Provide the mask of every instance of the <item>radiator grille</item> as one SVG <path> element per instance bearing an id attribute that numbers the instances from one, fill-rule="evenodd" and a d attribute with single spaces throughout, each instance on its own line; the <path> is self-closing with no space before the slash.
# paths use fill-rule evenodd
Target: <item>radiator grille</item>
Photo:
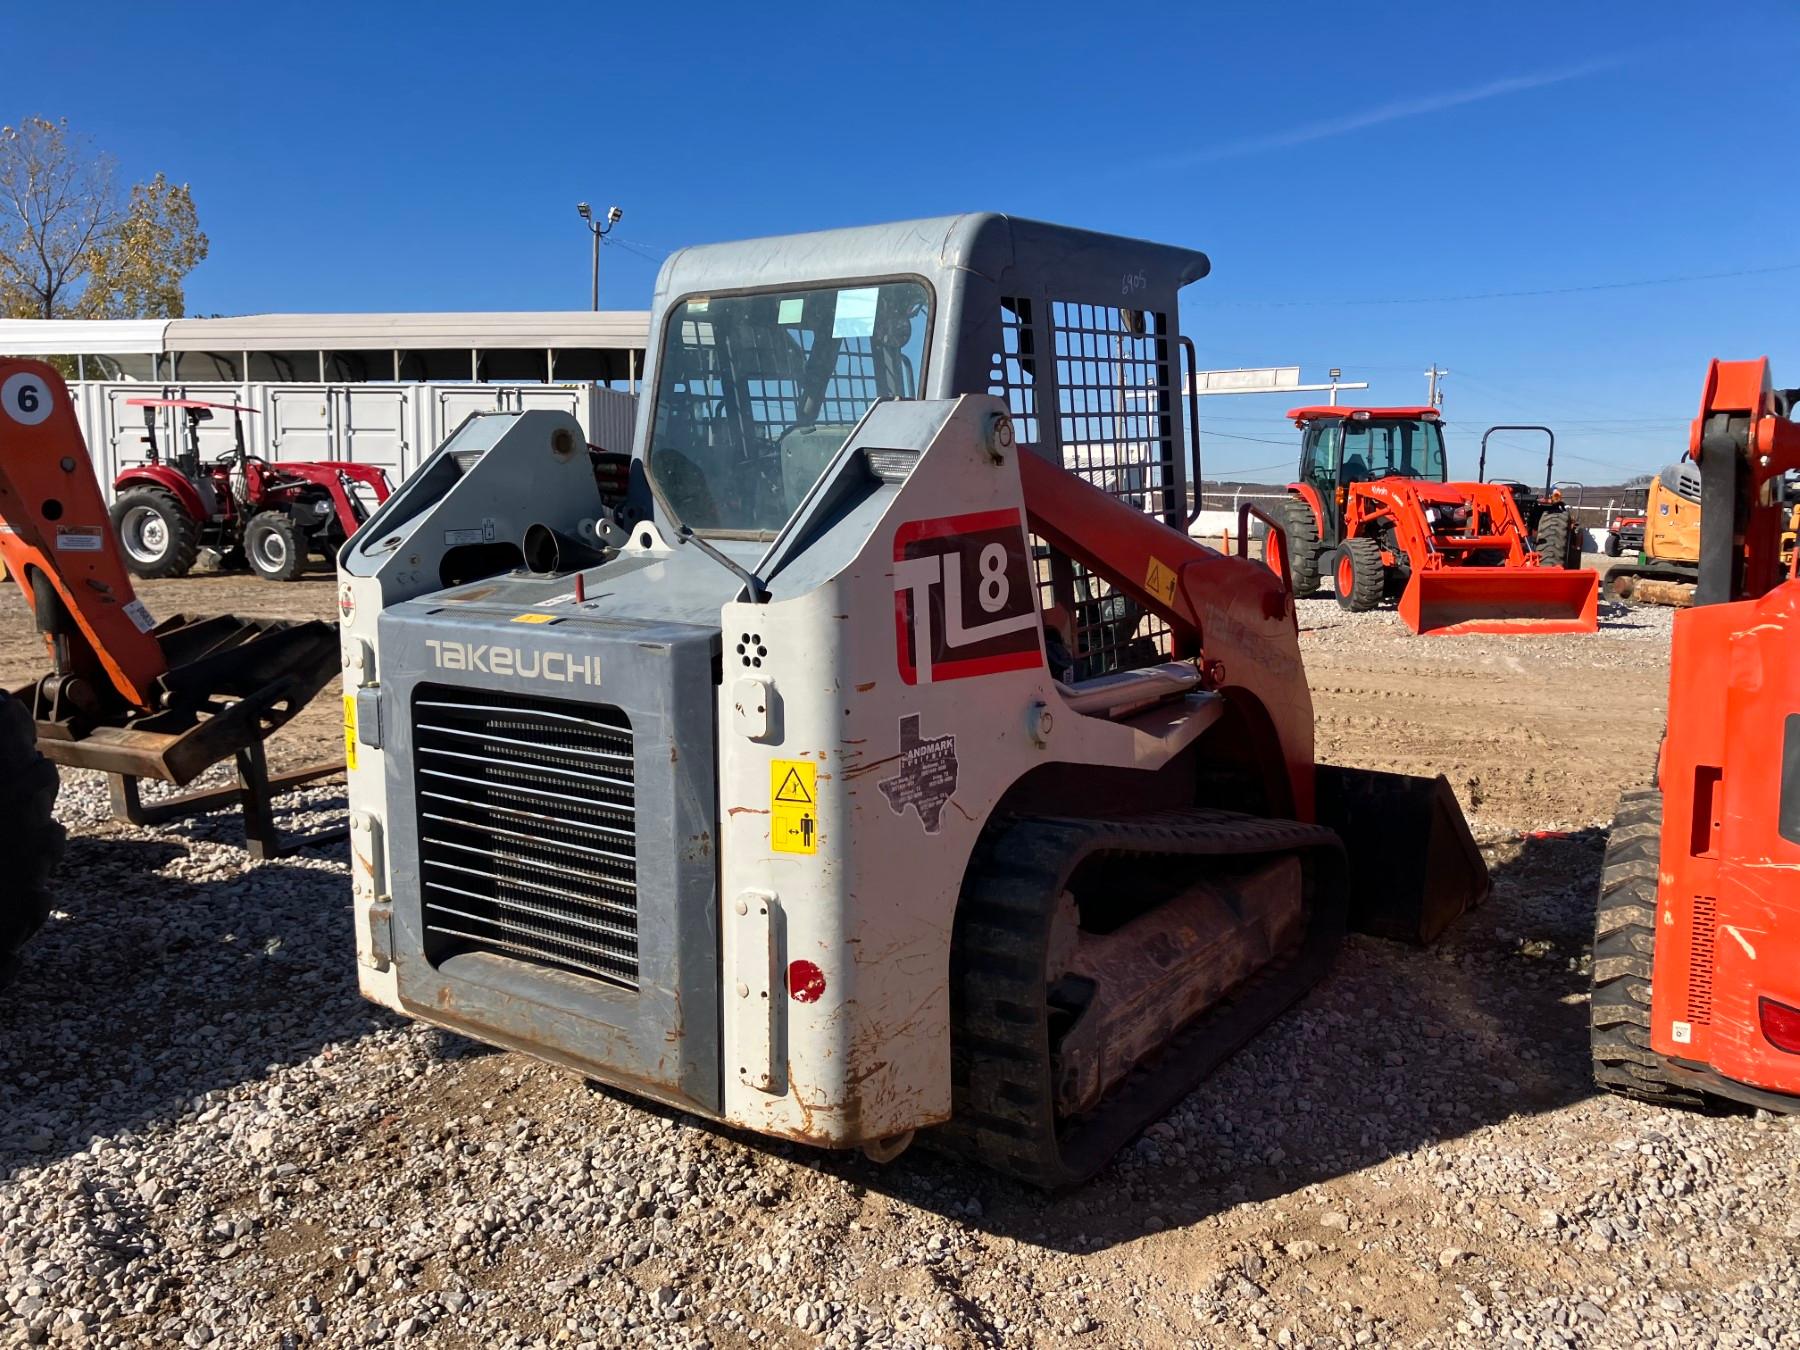
<path id="1" fill-rule="evenodd" d="M 1711 1025 L 1716 927 L 1716 898 L 1708 896 L 1696 896 L 1693 901 L 1690 963 L 1687 996 L 1687 1021 L 1696 1025 Z"/>
<path id="2" fill-rule="evenodd" d="M 434 964 L 463 951 L 488 951 L 581 974 L 635 991 L 638 979 L 638 925 L 633 735 L 627 716 L 616 707 L 426 685 L 416 692 L 413 705 L 414 756 L 426 956 Z"/>

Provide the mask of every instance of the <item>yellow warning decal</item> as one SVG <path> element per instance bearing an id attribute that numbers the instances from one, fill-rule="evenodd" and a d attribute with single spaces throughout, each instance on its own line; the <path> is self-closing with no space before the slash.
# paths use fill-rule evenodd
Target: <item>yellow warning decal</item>
<path id="1" fill-rule="evenodd" d="M 533 612 L 535 613 L 524 613 L 513 616 L 511 622 L 538 624 L 556 623 L 558 616 Z"/>
<path id="2" fill-rule="evenodd" d="M 1147 591 L 1167 604 L 1173 605 L 1177 587 L 1177 573 L 1152 555 L 1149 562 L 1145 580 L 1145 587 Z"/>
<path id="3" fill-rule="evenodd" d="M 770 822 L 772 848 L 776 851 L 811 855 L 817 852 L 818 824 L 816 784 L 816 765 L 807 761 L 777 759 L 771 762 Z"/>
<path id="4" fill-rule="evenodd" d="M 357 766 L 356 745 L 357 741 L 356 726 L 356 701 L 353 695 L 345 694 L 343 698 L 344 718 L 344 739 L 346 768 L 354 770 Z"/>

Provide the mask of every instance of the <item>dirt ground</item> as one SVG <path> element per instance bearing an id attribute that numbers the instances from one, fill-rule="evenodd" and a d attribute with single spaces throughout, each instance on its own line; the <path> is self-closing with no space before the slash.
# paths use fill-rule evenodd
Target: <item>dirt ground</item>
<path id="1" fill-rule="evenodd" d="M 1413 638 L 1391 614 L 1346 615 L 1327 598 L 1302 602 L 1300 618 L 1324 761 L 1449 776 L 1495 874 L 1495 897 L 1429 953 L 1354 938 L 1326 983 L 1086 1188 L 1051 1199 L 915 1152 L 888 1168 L 750 1139 L 598 1091 L 556 1070 L 406 1026 L 354 1000 L 350 946 L 318 973 L 312 1022 L 273 1025 L 237 1078 L 221 1069 L 176 1082 L 166 1108 L 107 1108 L 152 1136 L 222 1131 L 240 1105 L 275 1138 L 241 1166 L 222 1134 L 218 1181 L 258 1200 L 222 1259 L 174 1278 L 128 1329 L 199 1327 L 228 1345 L 291 1323 L 300 1342 L 360 1345 L 429 1334 L 431 1344 L 949 1345 L 1379 1344 L 1778 1343 L 1766 1315 L 1800 1256 L 1798 1132 L 1742 1117 L 1713 1122 L 1596 1096 L 1587 1075 L 1585 962 L 1604 828 L 1620 790 L 1647 782 L 1664 715 L 1670 614 L 1608 606 L 1596 636 Z M 290 586 L 211 575 L 143 587 L 151 611 L 331 617 L 334 585 L 323 572 Z M 326 696 L 284 735 L 277 763 L 329 754 L 339 737 L 335 700 Z M 0 678 L 16 684 L 39 666 L 23 605 L 0 606 Z M 240 918 L 247 947 L 307 922 L 271 882 L 269 916 Z M 78 940 L 84 897 L 70 897 L 31 978 L 55 969 L 60 926 Z M 178 898 L 198 906 L 248 872 L 223 862 Z M 294 896 L 338 895 L 331 860 L 293 879 Z M 169 1213 L 204 1236 L 221 1202 L 194 1198 Z M 379 1289 L 358 1266 L 405 1246 L 417 1248 Z M 348 937 L 346 881 L 332 922 Z"/>

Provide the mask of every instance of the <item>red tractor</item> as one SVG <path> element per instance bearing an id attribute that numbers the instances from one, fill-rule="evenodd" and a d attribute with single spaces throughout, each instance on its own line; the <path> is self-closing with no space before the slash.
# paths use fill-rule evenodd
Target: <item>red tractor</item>
<path id="1" fill-rule="evenodd" d="M 1431 407 L 1357 408 L 1335 406 L 1298 407 L 1287 413 L 1303 431 L 1300 473 L 1279 513 L 1289 547 L 1295 595 L 1313 594 L 1324 573 L 1332 576 L 1340 606 L 1358 612 L 1395 600 L 1403 621 L 1414 633 L 1540 633 L 1593 631 L 1597 625 L 1598 574 L 1579 569 L 1580 549 L 1566 507 L 1547 477 L 1544 492 L 1512 481 L 1449 482 L 1439 412 Z M 1492 430 L 1546 432 L 1546 427 L 1505 427 Z M 1485 480 L 1486 443 L 1483 437 L 1481 478 Z"/>
<path id="2" fill-rule="evenodd" d="M 380 467 L 336 461 L 270 463 L 246 452 L 242 418 L 256 409 L 187 399 L 133 398 L 127 404 L 145 409 L 146 462 L 123 469 L 114 479 L 111 518 L 129 572 L 143 578 L 180 577 L 190 572 L 201 546 L 216 548 L 228 566 L 247 565 L 263 579 L 288 582 L 300 577 L 310 551 L 329 558 L 392 491 L 386 475 Z M 234 448 L 209 463 L 202 463 L 198 428 L 218 411 L 233 414 Z M 185 432 L 177 453 L 165 461 L 156 436 L 157 409 L 177 409 Z M 359 495 L 359 485 L 374 499 L 372 504 Z"/>

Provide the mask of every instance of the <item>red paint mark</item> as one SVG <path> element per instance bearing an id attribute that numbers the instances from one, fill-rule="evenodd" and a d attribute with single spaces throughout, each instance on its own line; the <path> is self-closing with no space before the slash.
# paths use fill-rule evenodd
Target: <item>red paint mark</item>
<path id="1" fill-rule="evenodd" d="M 805 1003 L 816 1003 L 823 995 L 826 985 L 825 977 L 821 969 L 813 962 L 804 959 L 791 962 L 788 968 L 788 984 L 790 996 L 794 1001 Z"/>

